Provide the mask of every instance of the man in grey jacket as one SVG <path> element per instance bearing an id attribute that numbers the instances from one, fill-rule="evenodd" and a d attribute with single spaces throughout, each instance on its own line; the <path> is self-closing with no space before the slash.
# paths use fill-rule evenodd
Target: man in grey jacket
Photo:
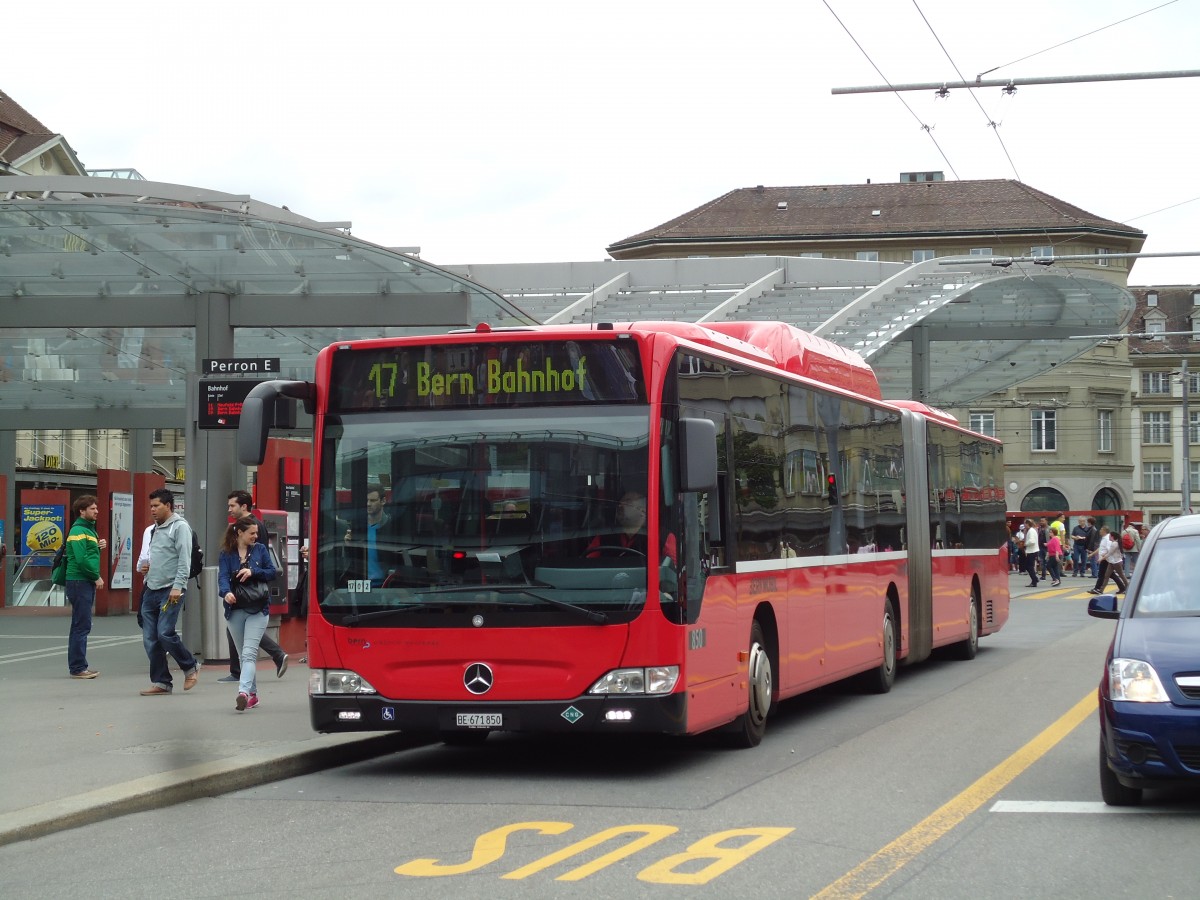
<path id="1" fill-rule="evenodd" d="M 191 561 L 192 534 L 189 524 L 174 513 L 174 495 L 169 489 L 161 488 L 150 493 L 150 510 L 154 523 L 150 541 L 148 568 L 145 573 L 145 587 L 141 602 L 144 647 L 149 658 L 151 687 L 141 691 L 142 696 L 166 695 L 172 692 L 173 686 L 167 660 L 168 653 L 174 658 L 185 675 L 184 690 L 190 690 L 197 683 L 200 665 L 175 630 L 186 588 Z"/>

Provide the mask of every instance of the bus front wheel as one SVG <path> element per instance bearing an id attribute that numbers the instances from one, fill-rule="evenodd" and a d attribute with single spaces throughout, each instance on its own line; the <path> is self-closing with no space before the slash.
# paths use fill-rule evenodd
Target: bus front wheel
<path id="1" fill-rule="evenodd" d="M 881 635 L 882 651 L 882 659 L 878 666 L 866 672 L 861 676 L 862 684 L 868 692 L 881 694 L 891 691 L 895 679 L 897 662 L 897 648 L 896 619 L 893 604 L 889 599 L 884 606 Z"/>
<path id="2" fill-rule="evenodd" d="M 771 660 L 765 642 L 761 626 L 757 620 L 753 623 L 750 636 L 747 673 L 748 691 L 748 708 L 732 725 L 732 745 L 749 749 L 760 744 L 765 734 L 767 717 L 771 706 L 773 687 L 773 673 Z"/>

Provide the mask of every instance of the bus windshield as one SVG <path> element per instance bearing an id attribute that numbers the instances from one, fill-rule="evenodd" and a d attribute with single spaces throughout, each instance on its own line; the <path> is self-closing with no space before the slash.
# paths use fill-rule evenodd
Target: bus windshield
<path id="1" fill-rule="evenodd" d="M 326 416 L 323 435 L 316 597 L 323 615 L 333 624 L 380 627 L 468 627 L 486 622 L 489 627 L 629 622 L 644 606 L 647 585 L 646 488 L 650 415 L 645 404 L 554 408 L 353 413 Z M 639 496 L 642 534 L 633 523 Z"/>

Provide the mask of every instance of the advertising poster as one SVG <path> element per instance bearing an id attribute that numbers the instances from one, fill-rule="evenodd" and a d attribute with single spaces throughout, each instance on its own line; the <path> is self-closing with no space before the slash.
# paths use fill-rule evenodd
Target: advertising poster
<path id="1" fill-rule="evenodd" d="M 110 496 L 112 501 L 111 538 L 109 543 L 110 561 L 110 587 L 114 589 L 128 589 L 132 588 L 134 556 L 132 549 L 134 522 L 133 493 L 114 493 Z"/>
<path id="2" fill-rule="evenodd" d="M 50 567 L 54 554 L 64 541 L 65 535 L 65 506 L 52 504 L 50 505 L 29 505 L 21 507 L 21 548 L 23 552 L 36 555 L 29 565 Z"/>

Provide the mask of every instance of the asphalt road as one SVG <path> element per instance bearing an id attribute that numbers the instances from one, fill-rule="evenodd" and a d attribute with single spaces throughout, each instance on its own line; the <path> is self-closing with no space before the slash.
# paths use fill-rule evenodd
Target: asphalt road
<path id="1" fill-rule="evenodd" d="M 1187 849 L 1200 833 L 1200 794 L 1148 794 L 1143 809 L 1118 814 L 1104 807 L 1098 793 L 1095 691 L 1113 624 L 1087 618 L 1085 595 L 1068 587 L 1018 597 L 1006 631 L 983 640 L 978 658 L 969 662 L 937 660 L 903 671 L 890 695 L 869 697 L 838 686 L 783 704 L 772 718 L 765 742 L 757 750 L 728 750 L 709 739 L 551 740 L 495 735 L 481 748 L 418 747 L 382 758 L 92 825 L 0 849 L 0 895 L 11 897 L 291 896 L 320 897 L 657 897 L 700 896 L 1045 897 L 1195 897 L 1195 870 Z"/>

